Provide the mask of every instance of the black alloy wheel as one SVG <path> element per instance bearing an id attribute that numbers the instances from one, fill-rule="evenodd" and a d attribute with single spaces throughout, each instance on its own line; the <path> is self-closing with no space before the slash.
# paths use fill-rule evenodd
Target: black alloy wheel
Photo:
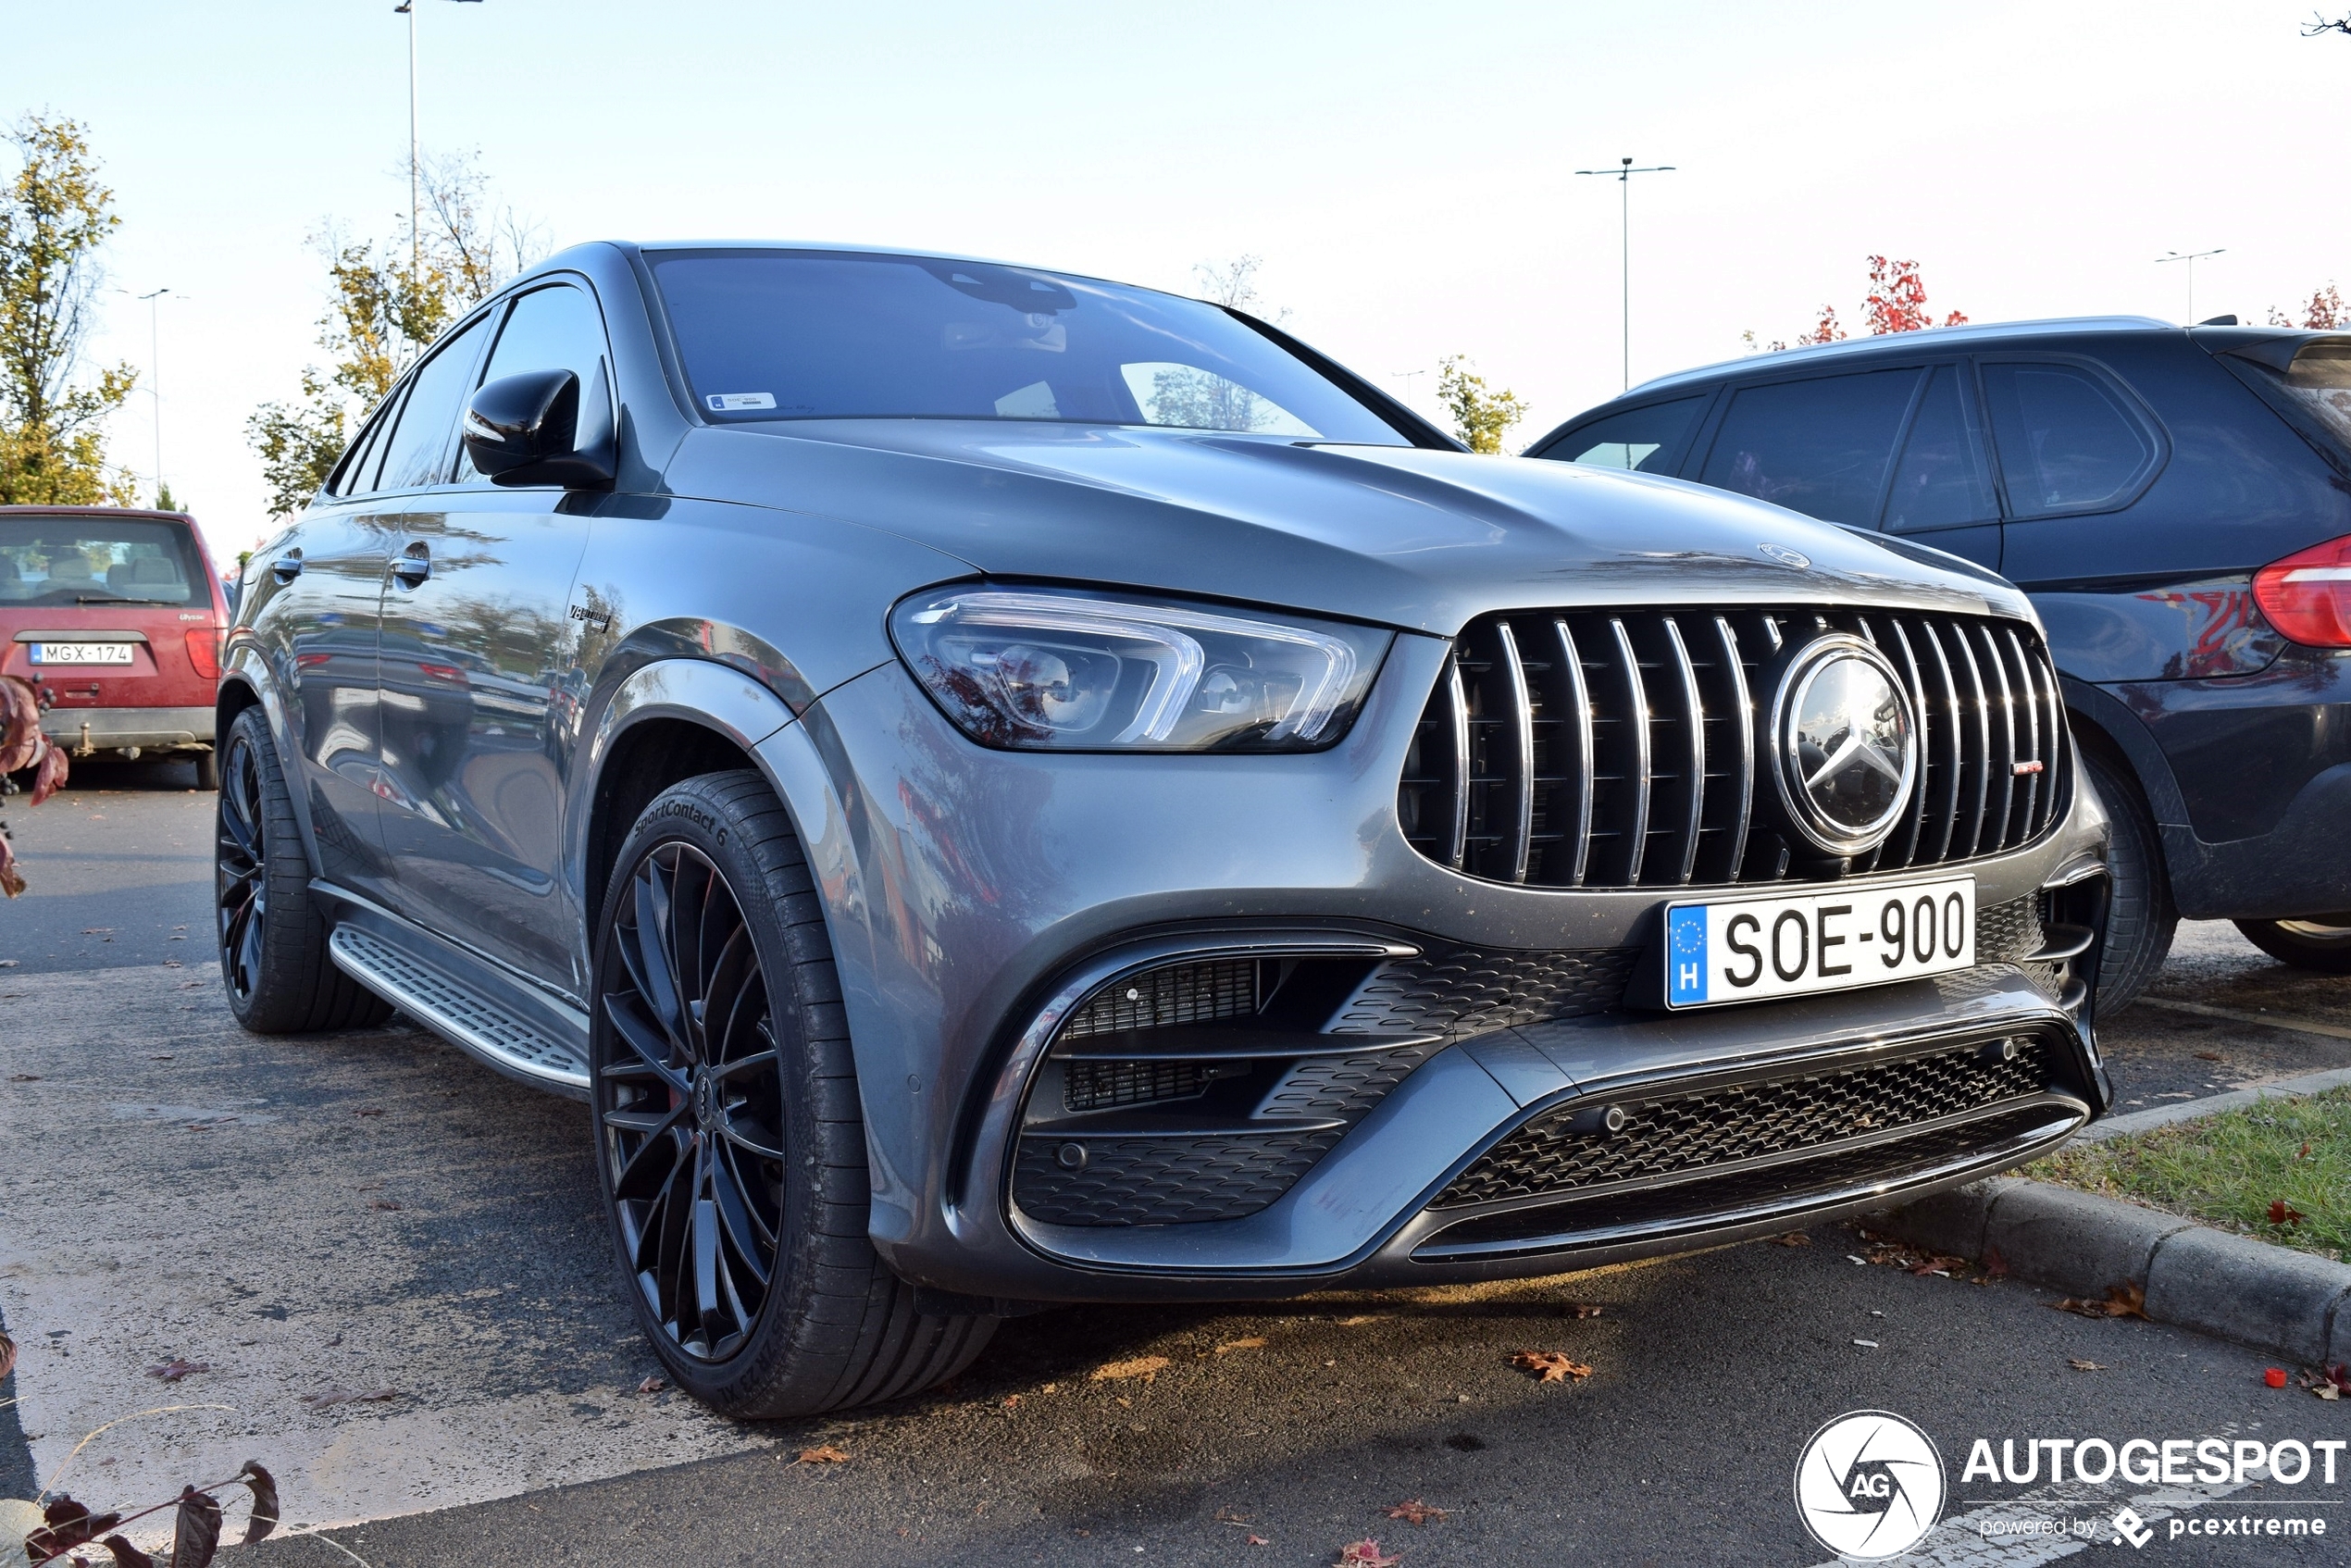
<path id="1" fill-rule="evenodd" d="M 242 1027 L 257 1033 L 280 1034 L 377 1025 L 390 1018 L 392 1008 L 335 965 L 329 957 L 330 922 L 310 887 L 311 871 L 296 814 L 263 709 L 252 706 L 238 715 L 222 740 L 220 786 L 216 805 L 216 930 L 228 1002 Z"/>
<path id="2" fill-rule="evenodd" d="M 906 1396 L 950 1377 L 981 1353 L 998 1322 L 990 1302 L 919 1294 L 885 1263 L 871 1240 L 867 1153 L 855 1058 L 820 898 L 790 817 L 759 772 L 743 769 L 691 777 L 663 790 L 640 812 L 615 860 L 596 925 L 589 1067 L 597 1171 L 633 1311 L 675 1387 L 731 1417 L 790 1417 Z"/>
<path id="3" fill-rule="evenodd" d="M 217 819 L 217 915 L 224 977 L 233 1006 L 249 1007 L 260 983 L 268 903 L 268 882 L 261 765 L 251 735 L 240 732 L 232 738 L 220 788 Z"/>
<path id="4" fill-rule="evenodd" d="M 693 846 L 672 840 L 638 861 L 608 933 L 616 959 L 600 1002 L 618 1047 L 597 1077 L 597 1110 L 621 1247 L 653 1320 L 679 1351 L 701 1362 L 723 1362 L 738 1354 L 754 1331 L 775 1278 L 785 1222 L 785 1095 L 765 974 L 740 902 L 718 866 Z"/>

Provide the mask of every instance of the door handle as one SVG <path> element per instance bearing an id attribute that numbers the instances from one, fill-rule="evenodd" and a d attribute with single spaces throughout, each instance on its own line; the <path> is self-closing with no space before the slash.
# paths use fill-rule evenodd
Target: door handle
<path id="1" fill-rule="evenodd" d="M 290 583 L 302 572 L 304 565 L 300 550 L 296 549 L 272 563 L 271 570 L 278 583 L 281 585 Z"/>
<path id="2" fill-rule="evenodd" d="M 392 563 L 392 575 L 408 587 L 414 588 L 421 585 L 430 576 L 430 564 L 428 547 L 421 544 L 412 544 L 404 554 Z"/>

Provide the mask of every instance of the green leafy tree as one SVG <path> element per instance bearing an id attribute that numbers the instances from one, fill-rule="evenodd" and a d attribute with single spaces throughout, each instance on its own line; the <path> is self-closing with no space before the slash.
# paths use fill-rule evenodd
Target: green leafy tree
<path id="1" fill-rule="evenodd" d="M 1452 355 L 1439 362 L 1438 400 L 1452 417 L 1455 436 L 1476 454 L 1501 454 L 1506 435 L 1530 413 L 1530 406 L 1508 390 L 1492 391 L 1484 378 L 1470 369 L 1472 362 L 1464 355 Z"/>
<path id="2" fill-rule="evenodd" d="M 131 476 L 106 465 L 104 425 L 134 387 L 135 372 L 126 364 L 101 369 L 93 382 L 80 377 L 81 356 L 93 321 L 93 299 L 103 280 L 99 252 L 118 222 L 81 123 L 30 114 L 6 135 L 20 161 L 15 176 L 0 192 L 0 504 L 134 504 Z"/>
<path id="3" fill-rule="evenodd" d="M 248 441 L 261 459 L 273 516 L 301 512 L 325 480 L 362 420 L 447 326 L 530 263 L 541 246 L 539 234 L 490 195 L 486 178 L 466 158 L 427 163 L 422 180 L 426 200 L 413 247 L 404 228 L 385 243 L 349 240 L 330 228 L 312 240 L 328 267 L 330 304 L 319 322 L 318 344 L 330 363 L 304 367 L 299 398 L 266 403 L 248 418 Z"/>

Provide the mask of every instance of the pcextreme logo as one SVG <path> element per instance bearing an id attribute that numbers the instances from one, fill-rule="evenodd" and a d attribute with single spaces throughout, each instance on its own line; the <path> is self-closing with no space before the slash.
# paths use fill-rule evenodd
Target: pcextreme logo
<path id="1" fill-rule="evenodd" d="M 1816 1431 L 1803 1450 L 1795 1474 L 1795 1498 L 1800 1518 L 1812 1537 L 1834 1554 L 1850 1560 L 1874 1562 L 1899 1555 L 1925 1537 L 1939 1518 L 1945 1500 L 1946 1475 L 1938 1450 L 1921 1427 L 1889 1412 L 1861 1411 L 1837 1417 Z"/>

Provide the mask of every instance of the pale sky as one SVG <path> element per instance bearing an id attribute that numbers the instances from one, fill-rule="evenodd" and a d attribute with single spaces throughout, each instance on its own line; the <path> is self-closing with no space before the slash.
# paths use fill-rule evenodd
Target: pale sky
<path id="1" fill-rule="evenodd" d="M 1677 167 L 1633 187 L 1633 378 L 1739 355 L 1742 331 L 1791 338 L 1824 301 L 1855 319 L 1871 252 L 1921 261 L 1932 307 L 1990 320 L 2112 312 L 2184 318 L 2187 279 L 2161 254 L 2227 247 L 2196 268 L 2195 312 L 2258 317 L 2351 272 L 2351 227 L 2340 175 L 2351 36 L 2299 37 L 2311 0 L 1865 4 L 620 4 L 614 0 L 420 0 L 421 135 L 428 153 L 468 152 L 552 242 L 730 236 L 865 243 L 966 253 L 1195 292 L 1195 264 L 1258 255 L 1263 293 L 1302 338 L 1427 407 L 1439 356 L 1461 352 L 1535 406 L 1524 441 L 1619 390 L 1619 191 L 1573 171 L 1636 158 Z M 406 204 L 406 21 L 384 0 L 214 4 L 0 0 L 0 115 L 36 109 L 85 120 L 119 203 L 109 283 L 132 293 L 169 286 L 159 313 L 163 472 L 223 552 L 253 544 L 265 529 L 263 488 L 243 426 L 256 403 L 294 393 L 326 302 L 324 269 L 305 238 L 328 224 L 387 237 Z M 150 365 L 148 307 L 112 293 L 93 359 Z M 155 407 L 143 391 L 114 424 L 115 455 L 152 481 Z"/>

